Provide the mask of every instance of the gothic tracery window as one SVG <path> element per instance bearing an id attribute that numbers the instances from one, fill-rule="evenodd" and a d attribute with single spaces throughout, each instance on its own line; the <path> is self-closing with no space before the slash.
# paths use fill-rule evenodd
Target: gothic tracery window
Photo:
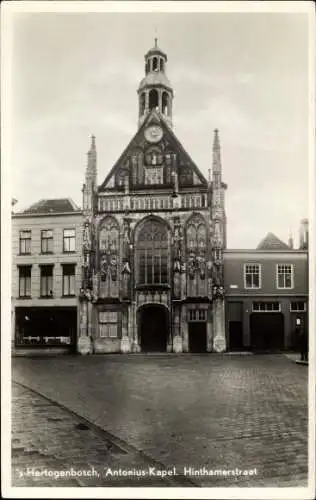
<path id="1" fill-rule="evenodd" d="M 186 233 L 186 239 L 187 249 L 189 253 L 191 252 L 195 253 L 204 254 L 206 250 L 207 242 L 207 238 L 206 227 L 204 219 L 200 215 L 196 214 L 189 219 L 187 224 Z"/>
<path id="2" fill-rule="evenodd" d="M 102 223 L 99 235 L 99 247 L 101 251 L 112 253 L 117 253 L 119 246 L 119 227 L 117 221 L 112 217 L 107 217 Z"/>
<path id="3" fill-rule="evenodd" d="M 169 280 L 168 269 L 169 246 L 168 239 L 168 229 L 162 222 L 155 220 L 148 220 L 144 225 L 140 231 L 137 239 L 136 252 L 137 258 L 138 284 L 143 285 L 148 285 L 167 284 Z"/>

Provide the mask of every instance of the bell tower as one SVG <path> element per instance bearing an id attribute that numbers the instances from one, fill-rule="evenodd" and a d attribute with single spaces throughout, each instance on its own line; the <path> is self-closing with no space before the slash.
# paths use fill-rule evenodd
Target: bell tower
<path id="1" fill-rule="evenodd" d="M 162 117 L 168 125 L 172 128 L 172 109 L 173 91 L 170 83 L 166 75 L 167 55 L 157 46 L 157 38 L 155 38 L 155 46 L 147 52 L 145 56 L 145 76 L 141 81 L 137 91 L 139 99 L 139 113 L 138 126 L 140 127 L 152 109 L 155 109 Z"/>

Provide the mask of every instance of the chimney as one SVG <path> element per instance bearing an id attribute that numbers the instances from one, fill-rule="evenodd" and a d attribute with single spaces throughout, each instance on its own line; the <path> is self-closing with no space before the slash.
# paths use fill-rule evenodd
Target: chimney
<path id="1" fill-rule="evenodd" d="M 290 231 L 288 242 L 288 246 L 292 249 L 294 248 L 293 237 L 291 232 Z"/>
<path id="2" fill-rule="evenodd" d="M 299 237 L 299 249 L 303 250 L 307 250 L 308 248 L 308 219 L 302 219 L 300 224 Z"/>

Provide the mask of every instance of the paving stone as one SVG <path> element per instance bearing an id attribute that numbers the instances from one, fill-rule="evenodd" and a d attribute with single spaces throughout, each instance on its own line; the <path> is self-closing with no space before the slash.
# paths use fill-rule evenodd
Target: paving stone
<path id="1" fill-rule="evenodd" d="M 308 371 L 281 355 L 249 356 L 175 356 L 111 355 L 113 356 L 61 357 L 42 359 L 13 358 L 13 378 L 54 400 L 138 450 L 143 450 L 148 457 L 161 463 L 167 468 L 175 466 L 180 474 L 184 466 L 219 468 L 258 468 L 257 477 L 189 477 L 199 486 L 224 486 L 289 485 L 305 486 L 307 479 L 307 431 L 308 423 L 307 400 Z M 79 456 L 84 456 L 87 464 L 98 464 L 98 468 L 107 463 L 127 466 L 137 459 L 139 465 L 145 463 L 140 455 L 129 452 L 125 455 L 111 451 L 110 440 L 103 446 L 99 436 L 92 431 L 81 431 L 75 428 L 75 418 L 60 407 L 53 408 L 48 401 L 15 385 L 12 402 L 17 416 L 13 418 L 13 432 L 18 448 L 30 446 L 69 464 Z M 110 484 L 139 484 L 139 478 L 112 478 Z M 20 464 L 25 460 L 24 456 L 13 458 Z M 149 480 L 156 484 L 152 478 L 141 480 L 142 486 Z M 93 479 L 85 478 L 82 482 L 93 483 Z M 109 482 L 103 478 L 96 485 Z"/>

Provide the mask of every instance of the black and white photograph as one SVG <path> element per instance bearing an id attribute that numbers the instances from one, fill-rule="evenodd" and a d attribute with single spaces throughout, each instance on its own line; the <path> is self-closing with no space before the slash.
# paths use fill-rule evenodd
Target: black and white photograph
<path id="1" fill-rule="evenodd" d="M 3 385 L 2 490 L 5 498 L 315 498 L 315 458 L 315 222 L 315 15 L 313 2 L 122 2 L 67 1 L 7 2 L 2 7 L 2 236 L 2 381 Z"/>

